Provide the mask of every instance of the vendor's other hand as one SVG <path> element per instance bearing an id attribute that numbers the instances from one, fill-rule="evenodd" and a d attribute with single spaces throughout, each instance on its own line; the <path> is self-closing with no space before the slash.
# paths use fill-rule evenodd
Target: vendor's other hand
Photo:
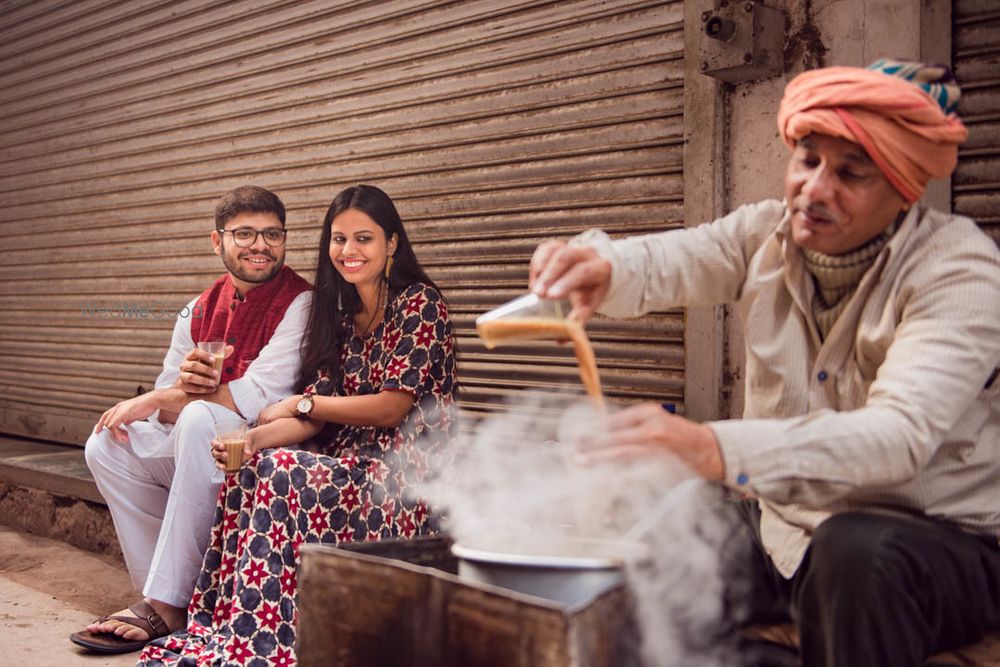
<path id="1" fill-rule="evenodd" d="M 211 454 L 216 463 L 217 468 L 224 471 L 226 467 L 228 459 L 228 455 L 225 445 L 216 438 L 212 438 L 210 445 L 211 449 Z M 247 462 L 258 449 L 255 429 L 247 429 L 245 437 L 245 442 L 242 461 Z"/>
<path id="2" fill-rule="evenodd" d="M 108 429 L 113 439 L 120 444 L 129 444 L 128 432 L 122 426 L 147 418 L 157 409 L 152 393 L 148 393 L 121 402 L 102 414 L 94 429 L 94 434 L 99 433 L 103 429 Z"/>
<path id="3" fill-rule="evenodd" d="M 539 245 L 532 257 L 529 269 L 529 287 L 534 293 L 543 298 L 560 299 L 568 297 L 573 307 L 569 317 L 580 322 L 586 322 L 607 295 L 610 285 L 612 268 L 610 263 L 604 259 L 591 247 L 572 247 L 564 241 L 550 240 Z"/>
<path id="4" fill-rule="evenodd" d="M 269 406 L 260 412 L 258 416 L 257 423 L 261 425 L 267 424 L 283 418 L 294 417 L 298 416 L 297 407 L 298 401 L 303 397 L 300 395 L 293 395 Z"/>
<path id="5" fill-rule="evenodd" d="M 582 456 L 588 462 L 615 460 L 628 460 L 668 453 L 679 458 L 695 472 L 705 479 L 719 481 L 724 480 L 724 465 L 718 443 L 711 429 L 707 426 L 667 412 L 658 403 L 645 403 L 627 408 L 609 416 L 606 431 L 589 446 Z"/>
<path id="6" fill-rule="evenodd" d="M 199 395 L 208 394 L 217 390 L 220 377 L 214 366 L 212 355 L 204 350 L 196 348 L 189 352 L 180 366 L 180 373 L 174 386 L 182 389 L 185 393 Z M 227 358 L 234 352 L 234 346 L 226 345 L 224 354 Z"/>

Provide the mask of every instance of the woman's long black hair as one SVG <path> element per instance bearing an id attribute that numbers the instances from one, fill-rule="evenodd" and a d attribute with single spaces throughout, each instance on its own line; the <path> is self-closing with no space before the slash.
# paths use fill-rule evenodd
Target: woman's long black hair
<path id="1" fill-rule="evenodd" d="M 372 185 L 355 185 L 347 188 L 336 195 L 325 216 L 319 247 L 312 304 L 301 348 L 301 367 L 297 384 L 299 392 L 315 380 L 317 369 L 324 368 L 337 378 L 344 333 L 351 319 L 361 308 L 362 304 L 356 288 L 345 280 L 333 265 L 329 255 L 332 222 L 337 215 L 350 209 L 365 213 L 383 229 L 387 243 L 394 233 L 397 237 L 397 245 L 388 279 L 387 304 L 413 283 L 423 283 L 438 289 L 419 264 L 394 203 L 384 191 Z"/>

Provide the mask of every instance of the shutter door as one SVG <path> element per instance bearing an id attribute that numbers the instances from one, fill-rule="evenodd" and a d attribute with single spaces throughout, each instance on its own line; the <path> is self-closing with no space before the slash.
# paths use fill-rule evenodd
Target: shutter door
<path id="1" fill-rule="evenodd" d="M 214 202 L 224 191 L 249 182 L 277 191 L 288 207 L 288 264 L 311 279 L 321 218 L 336 191 L 357 182 L 376 183 L 396 199 L 419 256 L 450 300 L 459 336 L 463 406 L 470 411 L 489 410 L 523 387 L 551 388 L 578 382 L 570 351 L 547 343 L 484 350 L 473 333 L 474 317 L 526 289 L 527 261 L 537 242 L 597 225 L 617 234 L 681 226 L 682 2 L 516 2 L 210 2 L 206 0 L 44 1 L 5 2 L 0 12 L 0 234 L 7 252 L 0 272 L 0 431 L 82 443 L 101 410 L 152 385 L 169 340 L 173 314 L 223 271 L 209 244 Z M 651 398 L 679 403 L 683 394 L 682 312 L 672 312 L 626 322 L 595 321 L 592 332 L 608 395 L 615 399 Z"/>
<path id="2" fill-rule="evenodd" d="M 962 91 L 958 112 L 969 129 L 969 139 L 959 152 L 959 163 L 953 177 L 953 211 L 973 218 L 1000 244 L 1000 5 L 994 0 L 957 0 L 953 5 L 953 38 L 955 74 Z"/>

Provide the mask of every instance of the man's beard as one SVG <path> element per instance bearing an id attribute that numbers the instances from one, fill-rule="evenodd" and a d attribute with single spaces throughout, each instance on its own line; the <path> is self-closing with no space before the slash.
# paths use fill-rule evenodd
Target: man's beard
<path id="1" fill-rule="evenodd" d="M 234 261 L 224 252 L 222 256 L 225 268 L 236 278 L 247 283 L 258 284 L 264 283 L 270 280 L 279 272 L 283 265 L 283 260 L 278 260 L 269 252 L 253 252 L 245 255 L 246 257 L 261 256 L 265 256 L 276 261 L 272 266 L 272 270 L 265 274 L 247 272 L 243 267 L 241 263 L 242 255 Z"/>

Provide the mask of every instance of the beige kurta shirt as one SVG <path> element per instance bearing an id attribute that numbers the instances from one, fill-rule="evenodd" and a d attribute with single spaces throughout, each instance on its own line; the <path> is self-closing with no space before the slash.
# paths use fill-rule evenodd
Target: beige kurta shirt
<path id="1" fill-rule="evenodd" d="M 914 206 L 866 274 L 825 340 L 820 340 L 810 308 L 814 288 L 798 247 L 791 242 L 785 204 L 771 200 L 743 207 L 716 221 L 693 228 L 614 241 L 599 231 L 586 232 L 578 241 L 594 247 L 613 264 L 611 289 L 600 311 L 610 316 L 627 317 L 678 306 L 736 303 L 745 327 L 746 385 L 744 419 L 710 423 L 722 450 L 728 485 L 758 496 L 762 511 L 761 528 L 764 544 L 779 570 L 788 578 L 798 569 L 813 530 L 833 512 L 851 509 L 917 513 L 950 519 L 968 531 L 1000 537 L 1000 380 L 994 375 L 1000 360 L 1000 254 L 994 242 L 966 218 Z"/>

